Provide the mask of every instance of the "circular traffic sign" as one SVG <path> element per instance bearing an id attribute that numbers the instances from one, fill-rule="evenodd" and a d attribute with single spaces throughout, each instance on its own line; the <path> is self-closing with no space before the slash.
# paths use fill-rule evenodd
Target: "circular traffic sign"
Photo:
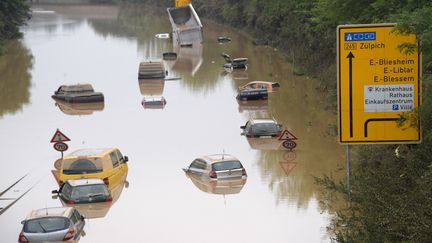
<path id="1" fill-rule="evenodd" d="M 282 147 L 284 147 L 291 150 L 295 148 L 297 145 L 295 141 L 289 140 L 285 140 L 287 141 L 284 141 L 282 145 L 284 146 Z"/>
<path id="2" fill-rule="evenodd" d="M 58 142 L 53 145 L 53 146 L 55 150 L 62 152 L 67 150 L 68 149 L 68 145 L 66 143 L 60 142 Z"/>

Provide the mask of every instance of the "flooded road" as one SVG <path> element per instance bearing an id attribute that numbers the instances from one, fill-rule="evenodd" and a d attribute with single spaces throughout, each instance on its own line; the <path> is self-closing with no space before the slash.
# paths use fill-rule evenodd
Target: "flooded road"
<path id="1" fill-rule="evenodd" d="M 49 141 L 58 128 L 71 139 L 67 153 L 84 148 L 100 148 L 117 147 L 129 157 L 127 182 L 116 199 L 100 216 L 86 220 L 85 235 L 79 242 L 328 242 L 326 227 L 330 216 L 319 204 L 321 189 L 315 184 L 313 177 L 333 172 L 344 165 L 343 151 L 335 136 L 336 129 L 330 125 L 335 117 L 320 90 L 317 82 L 304 76 L 295 76 L 291 67 L 277 51 L 270 48 L 254 46 L 250 40 L 236 31 L 204 21 L 204 44 L 188 48 L 180 48 L 173 45 L 172 40 L 155 38 L 156 33 L 169 33 L 171 29 L 166 11 L 136 6 L 119 8 L 111 6 L 33 6 L 33 17 L 24 29 L 24 39 L 20 42 L 9 43 L 9 53 L 0 59 L 0 145 L 2 153 L 0 176 L 0 192 L 26 174 L 28 175 L 2 197 L 0 207 L 4 207 L 27 190 L 32 188 L 25 196 L 0 216 L 0 242 L 16 242 L 21 229 L 21 222 L 32 209 L 61 206 L 60 200 L 52 198 L 51 191 L 59 188 L 51 172 L 60 153 L 54 150 Z M 246 182 L 219 185 L 198 182 L 187 177 L 182 169 L 199 156 L 224 153 L 233 155 L 241 161 L 248 174 Z M 295 150 L 289 151 L 280 146 L 280 142 L 273 140 L 248 139 L 240 135 L 242 126 L 250 118 L 274 118 L 298 138 Z M 104 93 L 105 103 L 94 107 L 75 107 L 58 105 L 51 97 L 61 84 L 91 83 L 96 91 Z M 177 80 L 148 83 L 137 81 L 138 67 L 141 61 L 162 60 L 162 52 L 173 51 L 178 53 L 178 60 L 165 62 L 169 78 L 181 78 Z M 236 101 L 237 87 L 254 80 L 278 81 L 281 86 L 278 91 L 270 94 L 268 101 L 240 103 Z M 249 57 L 249 67 L 246 71 L 224 72 L 222 51 L 234 57 Z M 156 109 L 144 108 L 141 103 L 144 97 L 163 96 L 167 104 Z M 217 36 L 230 36 L 232 43 L 217 44 Z"/>

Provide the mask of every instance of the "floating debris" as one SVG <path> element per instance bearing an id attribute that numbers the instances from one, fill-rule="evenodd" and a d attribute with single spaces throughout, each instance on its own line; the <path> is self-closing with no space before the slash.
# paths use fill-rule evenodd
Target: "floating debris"
<path id="1" fill-rule="evenodd" d="M 231 42 L 231 38 L 222 36 L 220 37 L 217 38 L 217 39 L 220 44 L 227 43 Z"/>
<path id="2" fill-rule="evenodd" d="M 168 33 L 159 33 L 161 34 L 156 34 L 155 37 L 161 39 L 169 39 L 170 38 L 170 34 Z"/>

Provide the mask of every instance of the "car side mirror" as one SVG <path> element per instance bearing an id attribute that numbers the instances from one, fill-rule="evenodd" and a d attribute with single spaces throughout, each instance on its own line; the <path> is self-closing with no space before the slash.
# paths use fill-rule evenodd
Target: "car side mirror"
<path id="1" fill-rule="evenodd" d="M 126 156 L 125 155 L 123 160 L 125 163 L 129 161 L 128 157 Z"/>
<path id="2" fill-rule="evenodd" d="M 52 192 L 50 193 L 55 194 L 59 194 L 59 191 L 57 190 L 52 190 Z"/>
<path id="3" fill-rule="evenodd" d="M 24 224 L 25 222 L 25 220 L 23 220 L 22 219 L 21 224 Z"/>
<path id="4" fill-rule="evenodd" d="M 82 214 L 81 216 L 81 220 L 83 220 L 84 222 L 85 218 Z"/>
<path id="5" fill-rule="evenodd" d="M 284 126 L 282 124 L 278 124 L 278 127 L 281 128 Z"/>
<path id="6" fill-rule="evenodd" d="M 239 129 L 245 129 L 247 127 L 244 125 L 239 127 L 241 128 Z"/>

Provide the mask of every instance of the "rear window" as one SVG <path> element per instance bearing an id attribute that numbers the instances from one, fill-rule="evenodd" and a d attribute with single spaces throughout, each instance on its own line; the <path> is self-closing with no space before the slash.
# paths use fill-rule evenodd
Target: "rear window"
<path id="1" fill-rule="evenodd" d="M 222 161 L 224 162 L 220 162 L 212 164 L 212 169 L 216 171 L 231 170 L 235 169 L 239 169 L 243 168 L 242 164 L 238 161 Z"/>
<path id="2" fill-rule="evenodd" d="M 278 125 L 274 123 L 257 123 L 252 126 L 252 133 L 278 133 L 279 131 L 280 130 Z"/>
<path id="3" fill-rule="evenodd" d="M 102 163 L 102 159 L 98 158 L 80 158 L 78 159 L 64 160 L 63 163 L 63 173 L 66 174 L 76 174 L 91 173 L 95 173 L 102 172 L 103 170 Z"/>
<path id="4" fill-rule="evenodd" d="M 102 184 L 98 185 L 94 185 L 78 186 L 73 188 L 72 192 L 71 197 L 74 201 L 85 202 L 92 202 L 100 200 L 104 201 L 109 194 L 108 190 L 106 186 Z"/>
<path id="5" fill-rule="evenodd" d="M 67 218 L 61 217 L 48 217 L 46 218 L 42 218 L 30 220 L 25 223 L 24 228 L 24 232 L 33 233 L 45 233 L 63 230 L 68 228 L 70 223 L 70 222 Z"/>

